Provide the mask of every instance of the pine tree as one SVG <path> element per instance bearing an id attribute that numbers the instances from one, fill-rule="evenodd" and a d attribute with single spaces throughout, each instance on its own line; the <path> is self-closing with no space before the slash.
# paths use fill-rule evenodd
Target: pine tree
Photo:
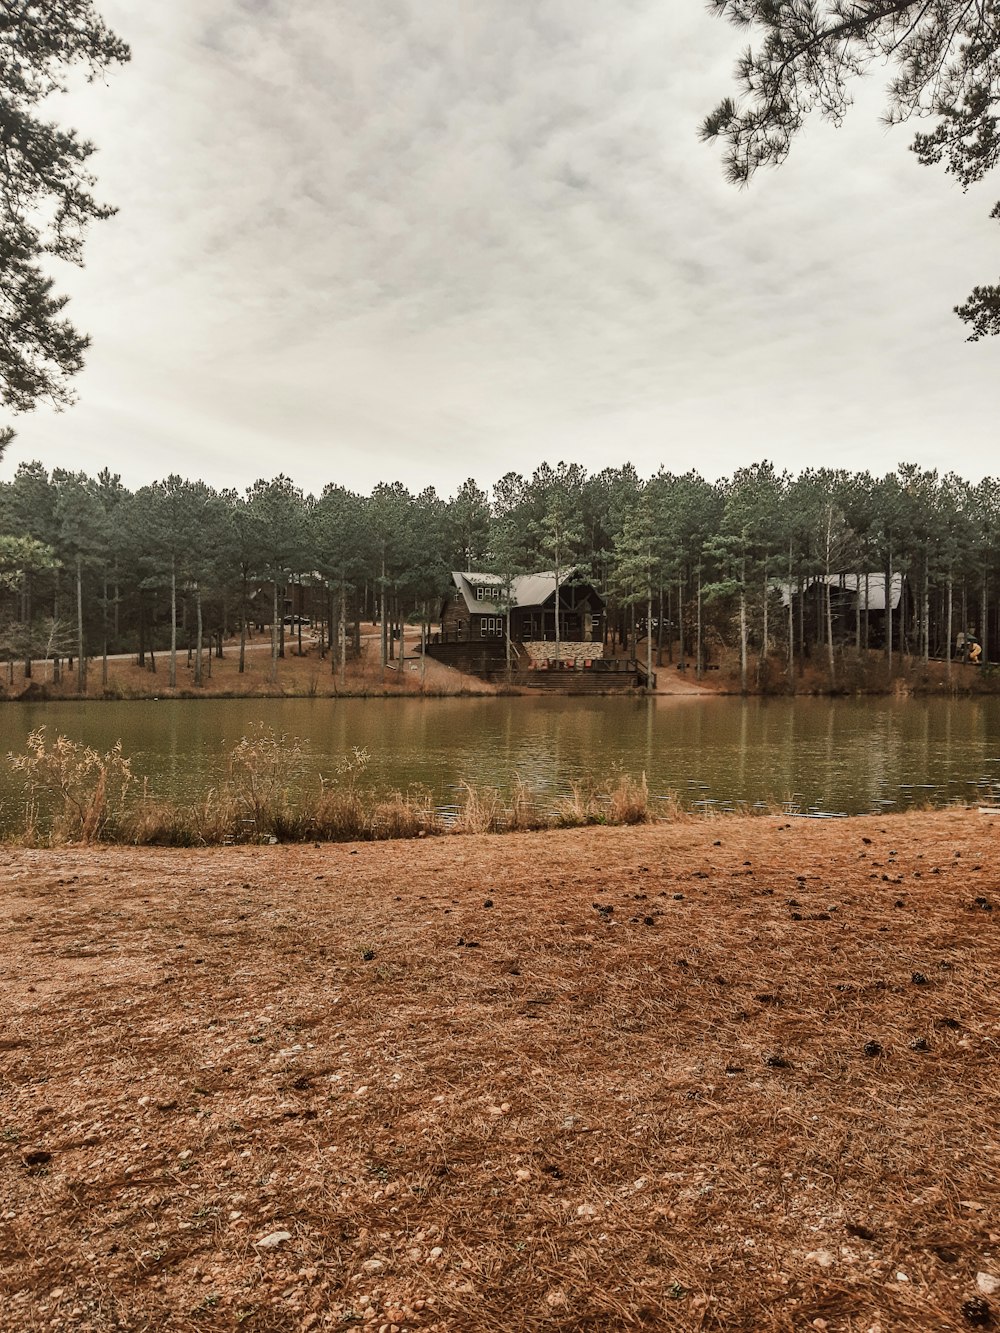
<path id="1" fill-rule="evenodd" d="M 87 165 L 95 146 L 41 116 L 41 108 L 52 93 L 65 89 L 69 70 L 81 66 L 93 81 L 111 65 L 129 60 L 129 48 L 104 26 L 91 0 L 60 0 L 59 5 L 30 0 L 15 5 L 6 0 L 0 7 L 0 177 L 3 198 L 0 214 L 0 400 L 14 412 L 26 412 L 43 400 L 61 408 L 73 400 L 68 382 L 81 368 L 88 339 L 60 316 L 68 298 L 53 294 L 53 281 L 42 266 L 52 258 L 80 264 L 84 234 L 90 222 L 111 216 L 115 210 L 97 202 L 90 190 L 96 182 Z M 0 430 L 0 454 L 13 437 L 12 429 Z"/>
<path id="2" fill-rule="evenodd" d="M 892 67 L 886 119 L 891 125 L 923 117 L 937 120 L 930 133 L 917 133 L 912 147 L 921 164 L 942 165 L 965 189 L 984 178 L 1000 161 L 997 103 L 1000 84 L 1000 7 L 992 0 L 784 0 L 708 0 L 713 12 L 759 37 L 759 44 L 739 58 L 736 75 L 742 101 L 725 98 L 703 122 L 702 138 L 726 142 L 725 165 L 730 180 L 744 185 L 761 165 L 782 163 L 808 115 L 814 112 L 839 125 L 850 102 L 850 83 L 873 68 Z M 969 341 L 1000 333 L 1000 284 L 978 286 L 956 312 L 972 329 Z M 1000 203 L 990 215 L 1000 221 Z"/>

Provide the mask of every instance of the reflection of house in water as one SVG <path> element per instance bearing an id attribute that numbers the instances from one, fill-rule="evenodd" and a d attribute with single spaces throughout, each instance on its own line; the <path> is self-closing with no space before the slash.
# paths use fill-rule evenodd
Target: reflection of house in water
<path id="1" fill-rule="evenodd" d="M 792 602 L 796 636 L 812 643 L 826 641 L 826 588 L 829 584 L 832 631 L 834 642 L 855 643 L 874 648 L 883 647 L 886 641 L 887 615 L 892 615 L 894 644 L 900 644 L 902 635 L 914 624 L 914 604 L 908 580 L 900 574 L 893 575 L 890 583 L 887 613 L 886 578 L 884 573 L 837 573 L 804 581 L 800 588 L 783 583 L 780 587 L 782 604 L 787 608 L 790 596 Z"/>

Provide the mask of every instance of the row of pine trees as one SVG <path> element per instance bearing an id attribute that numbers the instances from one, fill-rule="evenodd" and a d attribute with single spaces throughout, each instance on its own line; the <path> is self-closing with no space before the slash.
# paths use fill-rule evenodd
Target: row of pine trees
<path id="1" fill-rule="evenodd" d="M 239 635 L 241 670 L 247 635 L 256 626 L 271 626 L 273 674 L 284 651 L 285 613 L 290 604 L 312 616 L 335 670 L 356 647 L 362 619 L 381 623 L 384 661 L 403 622 L 435 622 L 454 568 L 509 575 L 530 570 L 580 571 L 607 598 L 610 641 L 628 652 L 645 632 L 649 653 L 729 651 L 738 659 L 744 687 L 755 664 L 775 660 L 790 674 L 815 655 L 834 682 L 839 654 L 876 647 L 889 658 L 947 656 L 959 629 L 974 628 L 989 658 L 1000 637 L 1000 483 L 990 476 L 977 483 L 906 464 L 882 477 L 827 468 L 783 474 L 764 461 L 716 482 L 663 470 L 644 480 L 630 464 L 590 474 L 576 464 L 543 465 L 528 478 L 509 472 L 488 493 L 470 478 L 447 500 L 428 487 L 416 495 L 399 483 L 379 484 L 366 496 L 331 483 L 317 496 L 304 493 L 284 474 L 237 492 L 174 476 L 131 492 L 107 469 L 95 478 L 31 462 L 0 486 L 0 654 L 7 661 L 50 658 L 59 672 L 65 659 L 75 660 L 81 689 L 88 660 L 119 653 L 170 652 L 170 683 L 175 684 L 178 646 L 192 651 L 196 682 L 229 635 Z M 859 613 L 852 635 L 835 629 L 829 592 L 809 616 L 802 614 L 817 580 L 843 573 L 904 577 L 908 592 L 899 621 L 875 637 Z"/>

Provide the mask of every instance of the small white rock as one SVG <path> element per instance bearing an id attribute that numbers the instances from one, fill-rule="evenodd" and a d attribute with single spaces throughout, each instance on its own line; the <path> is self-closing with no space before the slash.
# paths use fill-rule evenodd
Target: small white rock
<path id="1" fill-rule="evenodd" d="M 985 1296 L 996 1295 L 1000 1290 L 1000 1277 L 984 1271 L 979 1271 L 976 1276 L 976 1285 L 979 1292 Z"/>
<path id="2" fill-rule="evenodd" d="M 274 1249 L 292 1238 L 288 1231 L 281 1230 L 277 1230 L 265 1236 L 254 1243 L 256 1248 L 261 1249 Z"/>
<path id="3" fill-rule="evenodd" d="M 815 1263 L 824 1268 L 829 1268 L 833 1266 L 835 1261 L 835 1257 L 828 1249 L 820 1249 L 814 1251 L 808 1252 L 805 1256 L 806 1261 Z"/>

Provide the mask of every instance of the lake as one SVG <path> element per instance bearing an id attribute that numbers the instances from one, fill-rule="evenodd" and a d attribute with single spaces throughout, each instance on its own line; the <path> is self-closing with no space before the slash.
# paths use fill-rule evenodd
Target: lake
<path id="1" fill-rule="evenodd" d="M 105 750 L 118 739 L 153 794 L 188 801 L 223 778 L 225 749 L 259 722 L 308 742 L 310 764 L 317 774 L 333 775 L 340 758 L 360 746 L 371 756 L 363 784 L 382 789 L 428 788 L 440 806 L 454 804 L 463 781 L 508 790 L 519 779 L 545 799 L 557 799 L 575 780 L 602 779 L 620 769 L 637 777 L 645 771 L 654 798 L 676 792 L 685 804 L 725 806 L 788 803 L 805 812 L 856 813 L 983 798 L 1000 778 L 1000 699 L 821 699 L 480 697 L 437 699 L 162 700 L 158 701 L 12 704 L 0 707 L 1 753 L 22 751 L 29 731 L 40 726 Z M 19 785 L 6 764 L 0 764 L 0 821 L 17 822 L 23 804 Z"/>

